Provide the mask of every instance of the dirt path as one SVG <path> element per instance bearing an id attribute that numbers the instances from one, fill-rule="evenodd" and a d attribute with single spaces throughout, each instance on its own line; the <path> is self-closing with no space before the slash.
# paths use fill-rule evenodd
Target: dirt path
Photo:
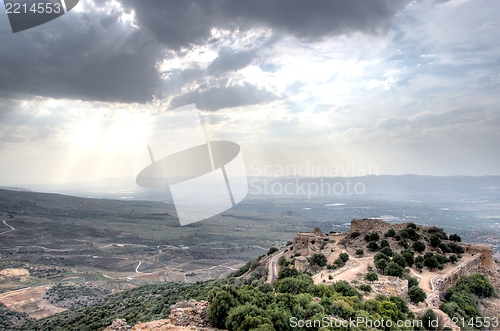
<path id="1" fill-rule="evenodd" d="M 17 229 L 7 223 L 4 219 L 2 222 L 2 223 L 11 229 L 0 233 L 0 235 L 12 232 L 16 230 Z"/>
<path id="2" fill-rule="evenodd" d="M 374 260 L 370 257 L 366 257 L 364 258 L 358 258 L 352 259 L 347 263 L 356 263 L 356 265 L 345 270 L 338 274 L 334 275 L 332 280 L 328 279 L 329 275 L 333 274 L 336 270 L 327 270 L 320 273 L 314 276 L 314 283 L 317 284 L 323 283 L 323 279 L 326 282 L 330 282 L 339 280 L 343 280 L 350 281 L 357 278 L 357 274 L 361 272 L 366 272 L 368 265 Z"/>

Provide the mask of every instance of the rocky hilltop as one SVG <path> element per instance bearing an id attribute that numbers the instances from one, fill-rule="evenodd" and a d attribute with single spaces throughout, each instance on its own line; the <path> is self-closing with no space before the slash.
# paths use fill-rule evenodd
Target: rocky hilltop
<path id="1" fill-rule="evenodd" d="M 335 285 L 338 281 L 344 281 L 364 293 L 364 300 L 373 299 L 378 295 L 397 297 L 404 299 L 415 316 L 421 316 L 430 310 L 441 321 L 440 328 L 447 326 L 453 330 L 461 330 L 460 326 L 452 322 L 450 316 L 442 310 L 444 297 L 448 290 L 459 282 L 462 276 L 472 275 L 479 272 L 488 277 L 497 290 L 500 286 L 500 269 L 492 254 L 492 246 L 487 244 L 472 244 L 463 242 L 457 234 L 445 234 L 442 228 L 420 226 L 413 223 L 392 224 L 376 219 L 357 219 L 351 221 L 351 229 L 347 232 L 341 233 L 333 232 L 325 234 L 318 227 L 311 232 L 298 232 L 285 248 L 269 250 L 271 253 L 249 264 L 242 274 L 231 280 L 235 284 L 258 283 L 265 279 L 268 283 L 284 277 L 283 273 L 293 270 L 310 273 L 315 284 Z M 137 324 L 132 328 L 122 330 L 218 330 L 211 327 L 207 314 L 208 302 L 187 301 L 173 305 L 169 319 Z M 493 297 L 479 303 L 480 308 L 490 316 L 500 316 L 500 302 Z M 420 288 L 424 294 L 420 299 L 413 299 L 410 288 Z M 106 331 L 120 330 L 111 326 Z M 117 326 L 123 324 L 123 321 L 116 321 Z M 255 273 L 261 276 L 260 280 L 256 279 Z M 321 302 L 321 298 L 312 299 Z M 380 262 L 383 258 L 387 262 Z"/>
<path id="2" fill-rule="evenodd" d="M 92 305 L 58 314 L 35 322 L 19 330 L 67 330 L 68 325 L 78 330 L 135 331 L 193 330 L 206 331 L 226 330 L 233 331 L 245 330 L 292 331 L 291 320 L 295 317 L 308 320 L 325 318 L 343 323 L 355 317 L 362 317 L 372 321 L 383 319 L 394 321 L 409 320 L 425 323 L 436 320 L 440 323 L 434 327 L 441 329 L 447 328 L 455 331 L 471 329 L 470 325 L 460 325 L 460 321 L 480 321 L 484 318 L 500 320 L 500 302 L 497 294 L 500 287 L 500 266 L 493 257 L 491 244 L 465 244 L 457 234 L 447 234 L 439 227 L 425 227 L 412 223 L 392 224 L 376 219 L 352 220 L 350 231 L 323 233 L 318 227 L 310 232 L 299 232 L 282 248 L 271 247 L 268 252 L 231 274 L 228 278 L 215 281 L 190 284 L 173 283 L 142 287 L 112 295 Z M 360 330 L 378 330 L 382 328 L 358 325 Z M 425 329 L 435 329 L 431 324 L 422 324 Z M 422 330 L 422 327 L 409 327 L 404 330 Z"/>

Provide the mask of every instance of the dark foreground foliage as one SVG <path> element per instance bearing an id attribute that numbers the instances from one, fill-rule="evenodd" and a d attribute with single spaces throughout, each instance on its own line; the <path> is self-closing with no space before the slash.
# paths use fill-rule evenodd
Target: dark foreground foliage
<path id="1" fill-rule="evenodd" d="M 129 325 L 152 320 L 167 318 L 170 313 L 170 307 L 177 302 L 190 299 L 205 300 L 210 289 L 218 283 L 214 281 L 193 284 L 177 283 L 172 283 L 157 285 L 148 285 L 127 291 L 111 295 L 97 301 L 90 305 L 73 310 L 69 310 L 37 321 L 33 321 L 17 329 L 29 331 L 44 330 L 59 331 L 66 330 L 93 331 L 102 330 L 111 324 L 113 320 L 118 318 L 125 319 Z"/>

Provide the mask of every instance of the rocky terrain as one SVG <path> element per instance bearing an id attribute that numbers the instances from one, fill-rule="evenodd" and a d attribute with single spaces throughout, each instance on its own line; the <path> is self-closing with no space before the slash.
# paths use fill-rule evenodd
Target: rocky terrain
<path id="1" fill-rule="evenodd" d="M 362 285 L 370 285 L 370 290 L 364 293 L 364 300 L 373 299 L 379 295 L 403 298 L 408 304 L 409 309 L 419 316 L 430 310 L 441 321 L 440 328 L 447 326 L 454 331 L 464 329 L 451 321 L 451 317 L 441 310 L 446 291 L 460 280 L 462 276 L 473 275 L 479 272 L 488 278 L 496 290 L 500 289 L 500 267 L 492 255 L 491 245 L 463 243 L 456 234 L 445 235 L 441 228 L 423 227 L 410 223 L 392 225 L 380 220 L 365 219 L 352 221 L 349 232 L 324 234 L 318 227 L 312 232 L 301 232 L 296 234 L 292 242 L 284 248 L 275 250 L 270 254 L 249 265 L 248 269 L 232 282 L 243 284 L 273 281 L 272 277 L 267 277 L 263 271 L 267 270 L 268 275 L 292 269 L 310 272 L 315 284 L 334 284 L 339 281 L 346 281 L 359 290 L 364 291 Z M 138 324 L 125 330 L 212 330 L 207 315 L 208 302 L 187 301 L 173 305 L 168 319 Z M 426 261 L 424 266 L 418 262 L 406 263 L 401 276 L 387 275 L 389 269 L 383 270 L 377 265 L 375 256 L 382 252 L 389 253 L 388 246 L 392 252 L 393 261 L 398 254 L 408 256 L 409 247 L 417 248 L 413 262 L 420 256 L 440 255 L 448 259 L 439 258 L 443 263 L 433 266 L 431 262 Z M 500 317 L 500 299 L 493 297 L 480 299 L 478 303 L 481 311 L 488 317 Z M 409 295 L 408 278 L 413 278 L 426 295 L 425 300 L 413 303 Z M 378 279 L 366 282 L 368 273 L 375 273 Z M 315 261 L 319 256 L 324 256 L 324 263 Z M 414 242 L 423 242 L 424 248 L 420 247 Z M 120 330 L 111 326 L 108 331 Z M 451 255 L 458 255 L 456 262 Z M 320 302 L 321 298 L 313 298 L 316 302 Z M 378 248 L 374 248 L 373 242 L 377 243 Z"/>

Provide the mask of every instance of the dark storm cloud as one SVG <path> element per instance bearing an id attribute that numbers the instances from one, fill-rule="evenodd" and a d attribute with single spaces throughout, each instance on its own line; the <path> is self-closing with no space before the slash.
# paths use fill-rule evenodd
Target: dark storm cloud
<path id="1" fill-rule="evenodd" d="M 15 34 L 0 34 L 0 62 L 2 66 L 0 72 L 0 98 L 20 99 L 38 96 L 73 99 L 126 102 L 145 102 L 150 99 L 159 81 L 159 74 L 155 64 L 160 55 L 160 48 L 154 40 L 138 30 L 116 20 L 117 13 L 109 15 L 95 12 L 93 13 L 70 13 L 71 17 L 62 17 L 43 26 Z"/>
<path id="2" fill-rule="evenodd" d="M 177 49 L 191 45 L 210 42 L 212 28 L 237 29 L 243 30 L 258 27 L 267 27 L 282 33 L 290 34 L 300 38 L 309 38 L 313 40 L 325 36 L 359 31 L 371 33 L 378 33 L 386 31 L 391 25 L 391 21 L 395 14 L 405 6 L 410 1 L 388 0 L 322 0 L 314 1 L 292 0 L 283 0 L 267 1 L 261 0 L 245 1 L 223 0 L 172 1 L 156 0 L 147 1 L 131 0 L 122 0 L 126 7 L 134 10 L 140 25 L 148 28 L 156 37 L 158 41 L 173 49 Z"/>
<path id="3" fill-rule="evenodd" d="M 170 101 L 170 108 L 172 109 L 186 105 L 186 104 L 195 103 L 198 109 L 211 111 L 215 111 L 221 109 L 257 104 L 267 103 L 277 99 L 277 96 L 270 92 L 264 89 L 260 89 L 253 85 L 247 83 L 243 86 L 215 87 L 201 91 L 199 90 L 192 91 L 175 97 Z"/>
<path id="4" fill-rule="evenodd" d="M 125 12 L 134 11 L 139 29 L 134 29 L 119 20 L 122 13 L 107 1 L 94 0 L 94 4 L 102 10 L 97 9 L 88 2 L 83 12 L 72 11 L 60 18 L 38 27 L 16 34 L 0 34 L 0 98 L 15 99 L 28 99 L 34 96 L 114 102 L 147 102 L 154 95 L 162 97 L 183 87 L 169 87 L 166 92 L 158 90 L 170 83 L 163 83 L 157 65 L 165 55 L 166 48 L 176 51 L 182 56 L 181 48 L 214 42 L 211 31 L 218 28 L 242 31 L 260 27 L 270 28 L 282 35 L 289 34 L 306 40 L 314 40 L 323 36 L 355 31 L 372 33 L 386 30 L 390 25 L 392 19 L 405 2 L 392 0 L 308 1 L 288 0 L 266 1 L 195 0 L 189 1 L 139 0 L 122 0 Z M 251 63 L 257 57 L 259 49 L 250 48 L 246 50 L 221 49 L 218 57 L 205 69 L 177 74 L 181 83 L 187 84 L 208 75 L 218 75 L 243 68 Z M 239 96 L 243 102 L 229 101 L 209 102 L 209 104 L 249 104 L 250 99 Z M 174 99 L 191 98 L 204 92 L 191 92 Z M 248 93 L 257 93 L 262 100 L 267 100 L 269 95 L 250 89 Z M 241 92 L 235 87 L 231 88 L 233 94 Z M 214 89 L 206 93 L 210 94 L 221 89 Z"/>

